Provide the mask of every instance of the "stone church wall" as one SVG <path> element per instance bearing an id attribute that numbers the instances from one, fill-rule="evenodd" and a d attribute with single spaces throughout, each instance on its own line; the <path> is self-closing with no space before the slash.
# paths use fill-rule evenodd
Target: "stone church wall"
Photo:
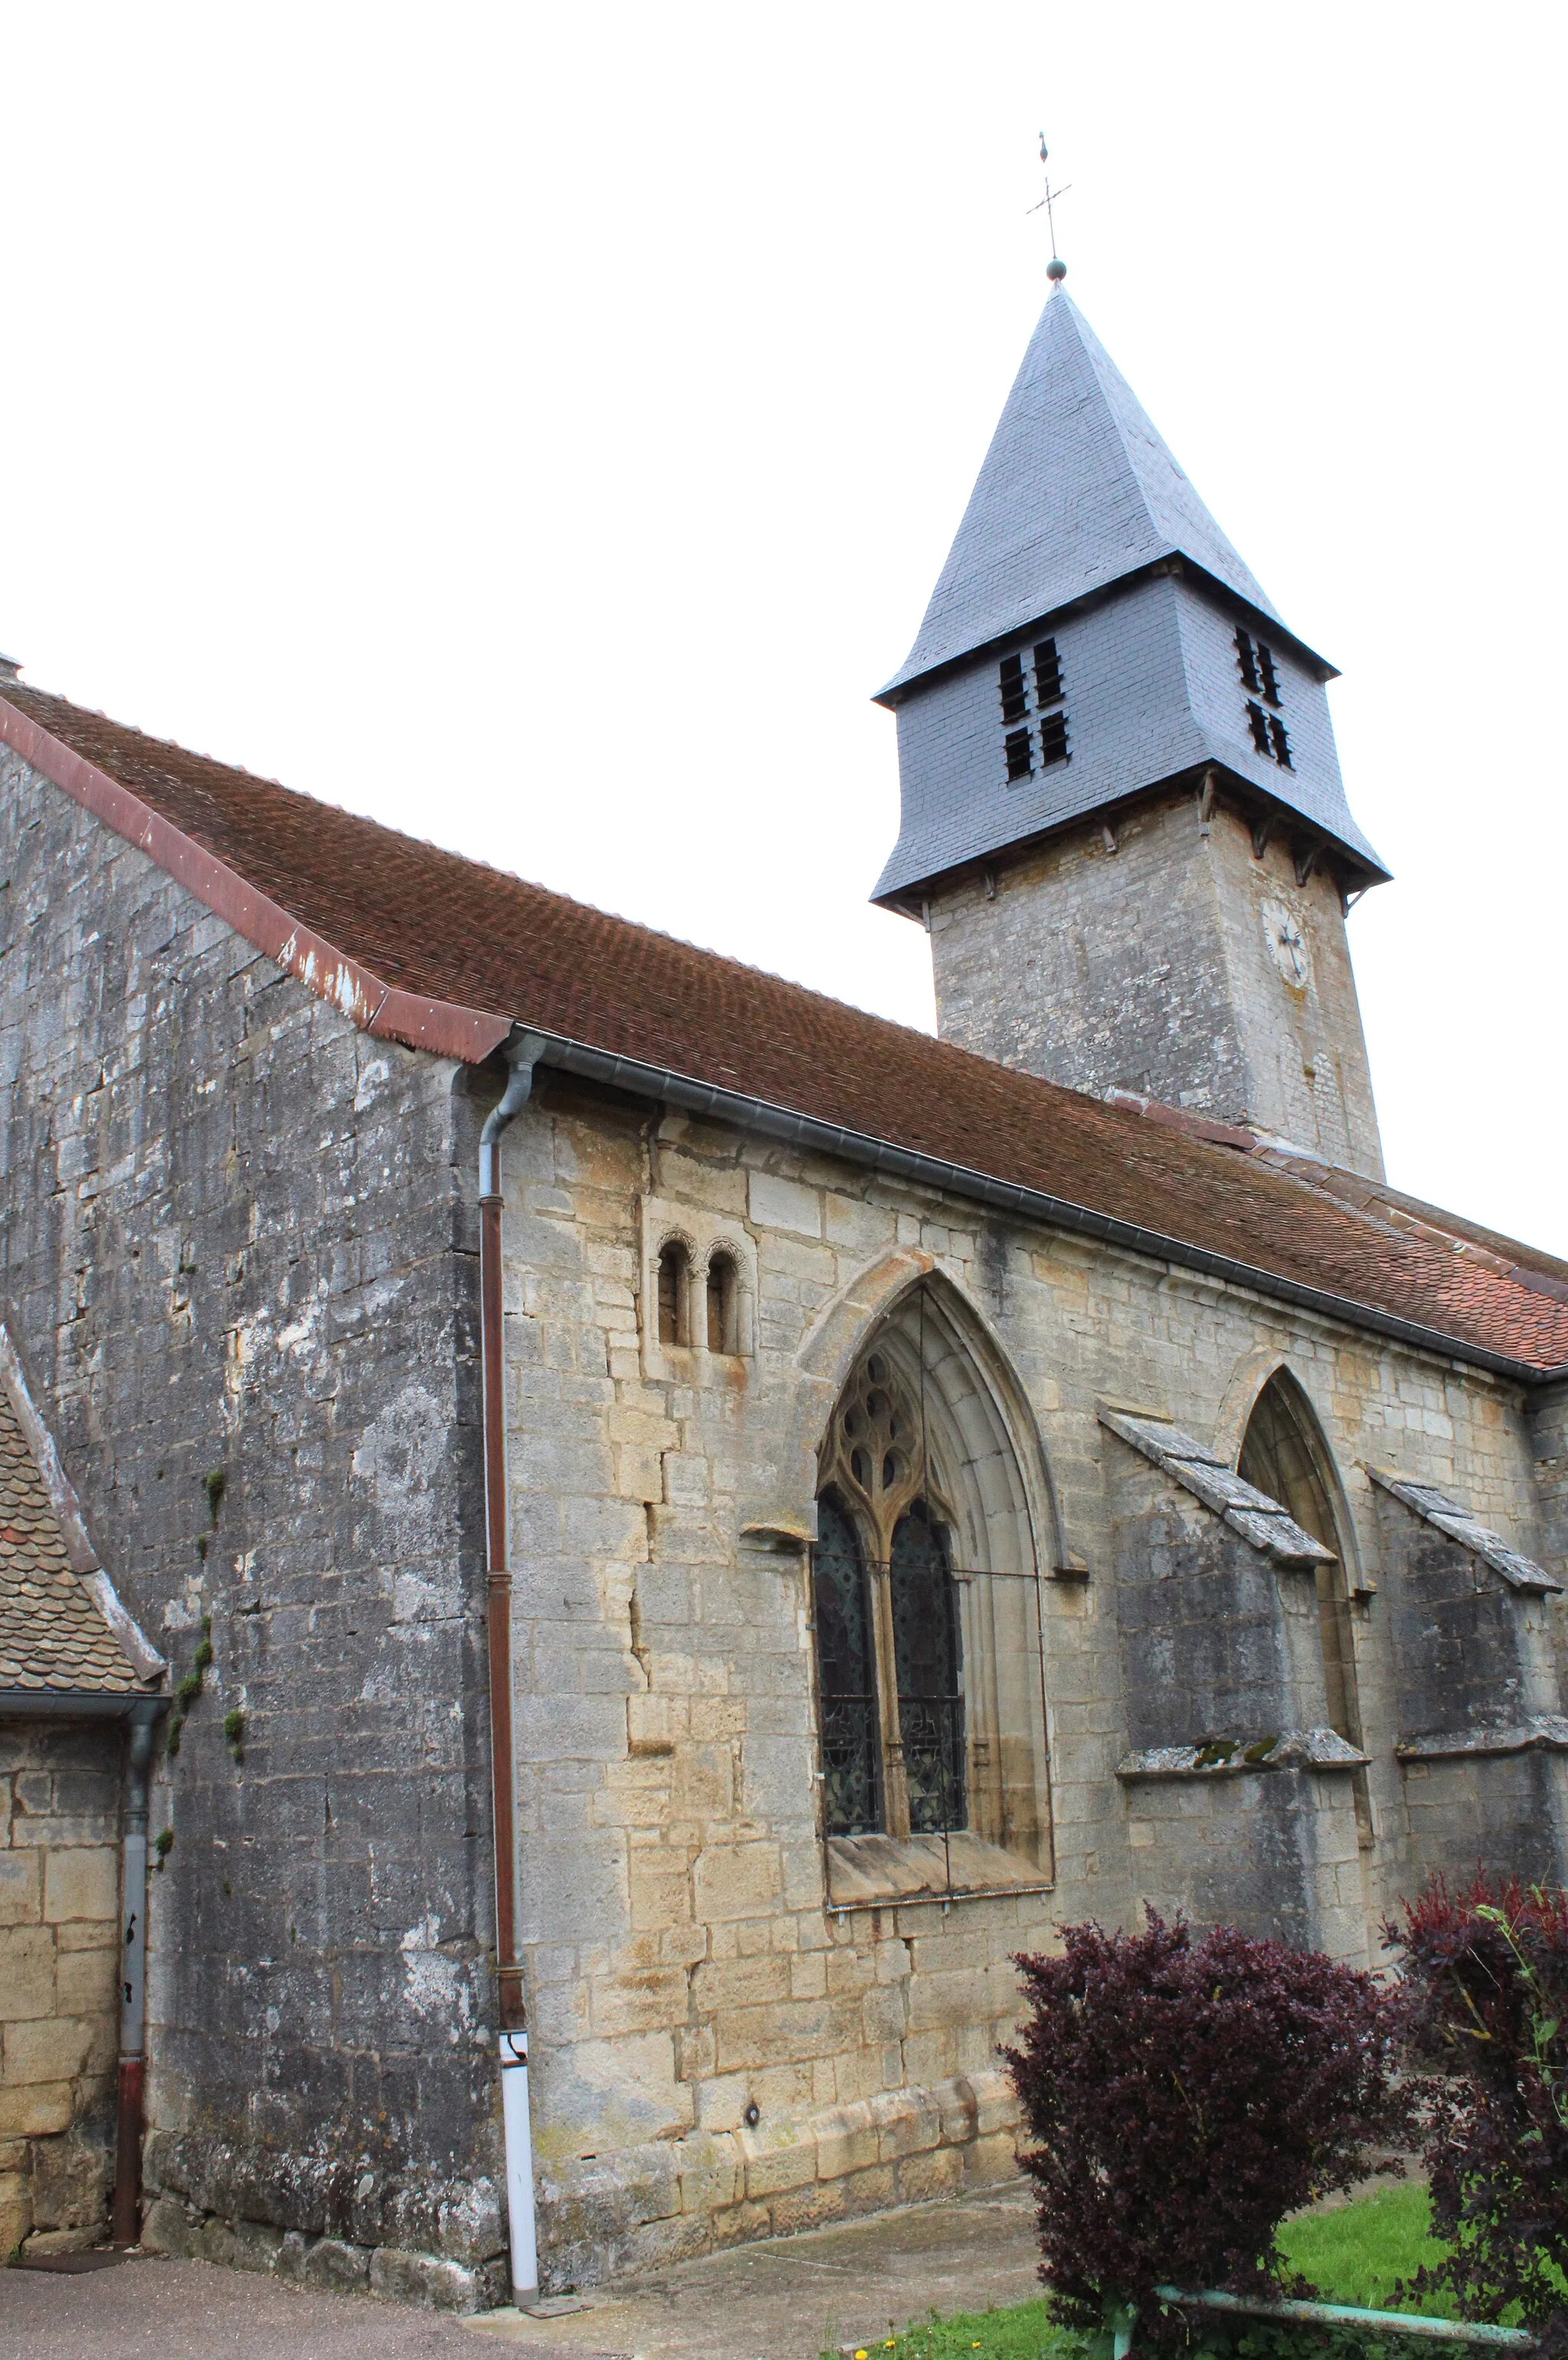
<path id="1" fill-rule="evenodd" d="M 264 2258 L 285 2244 L 307 2275 L 367 2277 L 372 2248 L 390 2248 L 450 2300 L 475 2300 L 502 2245 L 490 1990 L 490 1863 L 473 1330 L 472 1120 L 448 1065 L 372 1040 L 254 953 L 152 864 L 10 755 L 0 765 L 0 1067 L 6 1086 L 0 1272 L 4 1313 L 119 1593 L 183 1677 L 207 1633 L 212 1661 L 154 1791 L 149 1964 L 149 2235 L 177 2246 L 252 2223 Z"/>
<path id="2" fill-rule="evenodd" d="M 103 2234 L 113 2167 L 114 2083 L 118 2037 L 119 1842 L 124 1734 L 118 1724 L 0 1718 L 0 2266 L 25 2239 L 35 2254 L 92 2245 Z"/>
<path id="3" fill-rule="evenodd" d="M 1145 1901 L 1203 1910 L 1227 1847 L 1281 1927 L 1375 1964 L 1378 1921 L 1435 1864 L 1463 1809 L 1486 1817 L 1483 1765 L 1404 1759 L 1403 1543 L 1375 1501 L 1367 1463 L 1438 1482 L 1516 1545 L 1562 1572 L 1561 1405 L 1527 1408 L 1507 1384 L 1181 1271 L 545 1074 L 506 1139 L 506 1316 L 521 1902 L 545 2272 L 554 2287 L 1011 2175 L 1017 2121 L 996 2058 L 1017 2004 L 1012 1956 L 1075 1918 L 1131 1924 Z M 497 2182 L 473 1250 L 475 1106 L 447 1064 L 371 1041 L 241 944 L 136 852 L 10 759 L 4 766 L 0 1070 L 8 1085 L 0 1302 L 115 1583 L 182 1677 L 207 1636 L 212 1661 L 155 1791 L 150 2014 L 152 2240 L 300 2278 L 473 2304 L 500 2283 Z M 866 1341 L 918 1282 L 929 1287 L 1019 1450 L 1038 1549 L 1051 1823 L 1034 1877 L 982 1896 L 835 1904 L 820 1833 L 810 1562 L 818 1444 Z M 1136 1497 L 1101 1403 L 1168 1416 L 1233 1461 L 1259 1387 L 1287 1365 L 1322 1426 L 1349 1589 L 1368 1817 L 1356 1842 L 1343 1775 L 1198 1768 L 1150 1786 L 1127 1760 L 1148 1735 L 1150 1670 L 1124 1642 L 1128 1517 L 1175 1514 L 1168 1496 Z M 693 1242 L 743 1239 L 739 1349 L 648 1345 L 650 1251 L 681 1221 Z M 1271 1592 L 1211 1511 L 1179 1508 L 1192 1578 L 1271 1613 Z M 1563 1644 L 1561 1606 L 1542 1605 L 1531 1678 Z M 1528 1769 L 1554 1813 L 1563 1757 L 1532 1752 Z"/>
<path id="4" fill-rule="evenodd" d="M 1430 1765 L 1402 1763 L 1393 1560 L 1362 1462 L 1396 1466 L 1445 1485 L 1524 1550 L 1543 1550 L 1520 1396 L 1502 1383 L 1176 1269 L 989 1216 L 927 1193 L 545 1076 L 506 1141 L 507 1344 L 518 1693 L 519 1861 L 546 2278 L 556 2288 L 1007 2174 L 1015 2123 L 995 2056 L 1016 2005 L 1011 1953 L 1049 1943 L 1062 1920 L 1135 1921 L 1144 1901 L 1201 1912 L 1215 1902 L 1375 1966 L 1381 1918 L 1440 1861 L 1421 1802 Z M 1042 1582 L 1055 1878 L 1049 1892 L 836 1909 L 818 1829 L 811 1601 L 806 1559 L 819 1444 L 850 1360 L 902 1289 L 925 1277 L 953 1289 L 1015 1373 L 1038 1428 L 1054 1498 L 1041 1547 L 1089 1577 Z M 1302 1767 L 1144 1781 L 1117 1768 L 1148 1733 L 1147 1672 L 1125 1650 L 1116 1523 L 1129 1504 L 1098 1401 L 1163 1413 L 1234 1459 L 1256 1393 L 1280 1364 L 1294 1371 L 1323 1429 L 1343 1530 L 1369 1814 L 1358 1842 L 1349 1775 Z M 756 1251 L 756 1349 L 748 1355 L 644 1353 L 648 1276 L 640 1205 L 648 1196 L 697 1237 L 743 1222 Z M 1245 1568 L 1219 1519 L 1189 1500 L 1181 1520 L 1198 1579 L 1300 1585 L 1302 1574 Z M 1454 1774 L 1474 1802 L 1478 1771 Z"/>

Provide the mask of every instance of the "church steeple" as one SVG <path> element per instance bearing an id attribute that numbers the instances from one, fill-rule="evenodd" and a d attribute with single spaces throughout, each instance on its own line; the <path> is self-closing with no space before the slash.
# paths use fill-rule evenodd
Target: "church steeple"
<path id="1" fill-rule="evenodd" d="M 880 694 L 889 703 L 912 682 L 1161 560 L 1182 556 L 1283 635 L 1286 628 L 1264 591 L 1211 515 L 1065 289 L 1053 292 L 1036 326 L 909 657 Z"/>
<path id="2" fill-rule="evenodd" d="M 1046 302 L 909 658 L 877 696 L 898 714 L 902 804 L 900 835 L 874 897 L 931 924 L 942 1030 L 970 1045 L 1087 1088 L 1126 1087 L 1195 1105 L 1367 1169 L 1381 1164 L 1342 919 L 1349 896 L 1388 874 L 1349 814 L 1324 690 L 1334 668 L 1291 630 L 1211 514 L 1073 300 L 1059 287 Z M 1078 849 L 1104 861 L 1130 836 L 1163 842 L 1162 881 L 1187 904 L 1188 957 L 1166 945 L 1136 973 L 1127 964 L 1151 923 L 1126 861 L 1099 893 L 1100 918 L 1073 892 L 1036 893 L 1034 951 L 1007 930 L 1019 972 L 976 967 L 973 926 L 955 966 L 952 913 L 979 892 L 987 909 Z M 1177 803 L 1209 872 L 1203 892 L 1162 816 Z M 1270 970 L 1243 978 L 1256 920 L 1276 941 Z M 1047 981 L 1073 941 L 1073 987 Z M 1236 842 L 1246 841 L 1253 875 L 1229 878 Z M 1318 1087 L 1320 1063 L 1329 1065 L 1337 1115 Z M 1266 878 L 1274 881 L 1266 918 L 1253 908 Z M 1323 985 L 1335 1006 L 1309 1022 Z"/>

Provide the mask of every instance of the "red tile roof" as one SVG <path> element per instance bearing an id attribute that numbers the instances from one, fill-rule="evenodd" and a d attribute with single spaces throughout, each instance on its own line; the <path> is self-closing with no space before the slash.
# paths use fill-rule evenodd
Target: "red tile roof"
<path id="1" fill-rule="evenodd" d="M 1534 1274 L 1557 1266 L 1519 1248 L 1508 1259 L 1473 1242 L 1485 1233 L 1405 1221 L 1364 1182 L 1344 1195 L 1289 1167 L 1025 1075 L 140 733 L 9 681 L 0 701 L 0 736 L 189 885 L 247 936 L 374 1031 L 478 1059 L 517 1023 L 752 1098 L 1076 1206 L 1195 1251 L 1433 1332 L 1466 1353 L 1543 1371 L 1568 1362 L 1568 1290 Z"/>
<path id="2" fill-rule="evenodd" d="M 140 1693 L 143 1683 L 87 1588 L 72 1569 L 63 1532 L 6 1390 L 0 1385 L 0 1688 L 69 1697 Z"/>

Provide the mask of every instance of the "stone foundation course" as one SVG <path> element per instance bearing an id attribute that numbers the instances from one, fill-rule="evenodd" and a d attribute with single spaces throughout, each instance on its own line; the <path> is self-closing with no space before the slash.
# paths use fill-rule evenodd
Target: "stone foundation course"
<path id="1" fill-rule="evenodd" d="M 147 2251 L 251 2270 L 317 2290 L 365 2293 L 387 2300 L 463 2314 L 495 2307 L 511 2299 L 505 2258 L 499 2257 L 474 2268 L 443 2256 L 392 2247 L 368 2247 L 333 2237 L 279 2229 L 272 2223 L 206 2213 L 177 2196 L 165 2193 L 148 2206 L 141 2240 Z"/>
<path id="2" fill-rule="evenodd" d="M 829 2109 L 801 2123 L 689 2136 L 542 2169 L 538 2192 L 546 2280 L 550 2292 L 565 2292 L 757 2239 L 819 2228 L 842 2220 L 1016 2180 L 1020 2134 L 1019 2103 L 1001 2071 L 990 2069 L 920 2089 L 892 2091 Z"/>
<path id="3" fill-rule="evenodd" d="M 462 2313 L 489 2308 L 510 2300 L 505 2227 L 497 2191 L 490 2180 L 409 2180 L 377 2169 L 369 2159 L 275 2154 L 264 2157 L 204 2135 L 154 2133 L 147 2142 L 145 2171 L 147 2198 L 141 2243 L 150 2251 L 256 2271 L 306 2287 L 373 2295 Z"/>

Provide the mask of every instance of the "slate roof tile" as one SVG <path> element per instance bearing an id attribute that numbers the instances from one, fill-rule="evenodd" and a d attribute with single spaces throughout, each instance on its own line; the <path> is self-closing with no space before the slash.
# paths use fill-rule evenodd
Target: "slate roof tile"
<path id="1" fill-rule="evenodd" d="M 888 698 L 936 667 L 981 648 L 1164 557 L 1184 555 L 1260 614 L 1280 620 L 1266 594 L 1211 514 L 1076 305 L 1063 290 L 1049 298 L 1028 347 L 910 654 L 879 694 Z"/>

